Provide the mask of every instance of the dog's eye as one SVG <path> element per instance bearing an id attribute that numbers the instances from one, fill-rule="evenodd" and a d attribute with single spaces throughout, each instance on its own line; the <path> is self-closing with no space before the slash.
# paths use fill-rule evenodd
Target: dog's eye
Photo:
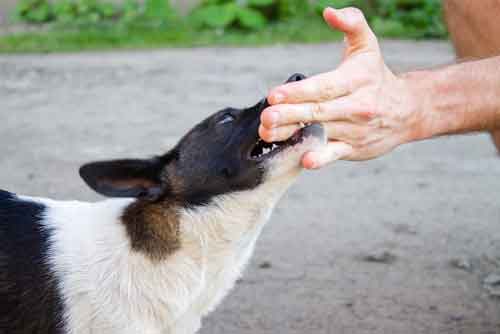
<path id="1" fill-rule="evenodd" d="M 229 113 L 225 113 L 218 121 L 217 124 L 225 124 L 234 121 L 234 119 L 235 119 L 233 115 Z"/>

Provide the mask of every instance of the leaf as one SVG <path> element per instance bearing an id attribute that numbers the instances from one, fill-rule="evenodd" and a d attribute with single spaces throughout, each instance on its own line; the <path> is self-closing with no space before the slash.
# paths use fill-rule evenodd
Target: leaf
<path id="1" fill-rule="evenodd" d="M 250 8 L 240 7 L 239 6 L 237 14 L 238 20 L 242 27 L 254 30 L 258 30 L 262 28 L 267 24 L 267 20 L 262 14 L 255 10 Z"/>
<path id="2" fill-rule="evenodd" d="M 54 4 L 54 12 L 56 20 L 60 22 L 67 23 L 71 22 L 72 20 L 76 18 L 76 10 L 75 5 L 68 0 L 60 0 Z"/>
<path id="3" fill-rule="evenodd" d="M 48 5 L 43 5 L 29 12 L 28 17 L 32 22 L 39 23 L 47 22 L 50 18 L 50 9 Z"/>
<path id="4" fill-rule="evenodd" d="M 117 11 L 114 5 L 110 3 L 103 3 L 98 5 L 98 10 L 99 12 L 102 16 L 107 18 L 115 16 L 117 13 Z"/>
<path id="5" fill-rule="evenodd" d="M 16 8 L 17 12 L 22 16 L 24 15 L 35 6 L 36 6 L 36 2 L 32 0 L 21 0 L 18 4 Z"/>
<path id="6" fill-rule="evenodd" d="M 140 7 L 137 1 L 135 0 L 125 0 L 125 2 L 123 8 L 122 20 L 129 21 L 133 20 L 139 16 L 139 13 Z"/>
<path id="7" fill-rule="evenodd" d="M 376 34 L 382 34 L 388 36 L 400 36 L 405 33 L 405 28 L 403 24 L 399 21 L 392 20 L 388 19 L 385 20 L 380 18 L 375 18 L 371 23 L 372 28 Z"/>
<path id="8" fill-rule="evenodd" d="M 200 8 L 193 13 L 193 17 L 202 24 L 212 28 L 224 28 L 228 26 L 233 22 L 236 17 L 237 11 L 237 7 L 233 4 L 229 4 L 225 5 L 212 5 Z"/>
<path id="9" fill-rule="evenodd" d="M 170 0 L 145 0 L 145 16 L 153 18 L 168 19 L 173 15 L 173 10 L 170 4 Z"/>
<path id="10" fill-rule="evenodd" d="M 278 1 L 274 0 L 248 0 L 247 3 L 248 6 L 254 6 L 256 7 L 269 6 L 274 4 Z"/>
<path id="11" fill-rule="evenodd" d="M 47 0 L 23 0 L 19 2 L 16 8 L 17 15 L 19 19 L 34 23 L 41 23 L 46 22 L 50 20 L 52 15 L 52 11 L 51 6 Z"/>

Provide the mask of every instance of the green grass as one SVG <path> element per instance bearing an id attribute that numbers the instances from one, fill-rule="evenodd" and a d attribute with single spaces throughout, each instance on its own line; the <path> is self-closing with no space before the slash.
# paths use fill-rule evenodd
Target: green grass
<path id="1" fill-rule="evenodd" d="M 215 31 L 211 30 L 198 31 L 185 22 L 176 22 L 167 26 L 113 25 L 88 28 L 71 29 L 59 27 L 53 27 L 41 32 L 34 32 L 0 36 L 0 53 L 29 53 L 52 52 L 71 52 L 91 50 L 130 49 L 145 49 L 169 47 L 224 46 L 258 46 L 279 43 L 314 43 L 337 40 L 341 39 L 341 34 L 333 31 L 318 17 L 294 19 L 290 21 L 272 24 L 261 30 L 253 32 L 238 30 Z M 383 26 L 378 33 L 382 36 L 397 38 L 420 38 L 419 31 L 403 30 L 398 25 L 397 29 L 391 29 Z"/>
<path id="2" fill-rule="evenodd" d="M 297 42 L 304 43 L 312 43 L 338 39 L 340 34 L 333 32 L 323 23 L 319 20 L 308 20 L 303 19 L 270 25 L 264 29 L 254 32 L 249 32 L 238 30 L 230 30 L 222 31 L 208 30 L 198 31 L 186 24 L 182 23 L 170 27 L 160 26 L 155 27 L 133 26 L 118 26 L 72 29 L 49 29 L 43 32 L 34 32 L 0 36 L 0 53 L 66 52 L 93 50 L 128 49 L 138 49 L 172 47 L 187 47 L 221 45 L 256 46 L 269 44 Z"/>

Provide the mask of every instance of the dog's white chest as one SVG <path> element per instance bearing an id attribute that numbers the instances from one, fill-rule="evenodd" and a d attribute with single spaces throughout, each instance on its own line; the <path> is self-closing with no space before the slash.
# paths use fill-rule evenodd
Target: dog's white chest
<path id="1" fill-rule="evenodd" d="M 194 300 L 186 314 L 190 314 L 194 317 L 203 317 L 213 310 L 234 286 L 249 260 L 254 250 L 257 239 L 270 214 L 270 207 L 261 210 L 244 212 L 246 217 L 237 216 L 225 217 L 224 221 L 207 222 L 203 225 L 195 225 L 198 227 L 203 226 L 203 229 L 197 229 L 189 233 L 193 239 L 188 242 L 184 251 L 188 251 L 198 264 L 201 274 L 201 286 L 199 295 Z"/>
<path id="2" fill-rule="evenodd" d="M 257 231 L 253 231 L 230 249 L 221 252 L 227 252 L 218 259 L 214 259 L 214 263 L 210 267 L 207 273 L 207 278 L 206 287 L 196 304 L 202 316 L 212 311 L 232 288 L 242 273 L 254 250 L 256 241 L 261 228 Z"/>
<path id="3" fill-rule="evenodd" d="M 181 228 L 183 237 L 181 249 L 159 263 L 150 260 L 143 254 L 132 251 L 123 227 L 119 222 L 121 209 L 127 205 L 129 201 L 114 201 L 102 204 L 108 214 L 105 216 L 93 206 L 84 205 L 80 208 L 82 221 L 69 220 L 65 213 L 75 208 L 62 205 L 51 213 L 49 225 L 55 227 L 56 233 L 52 260 L 55 268 L 61 268 L 60 274 L 68 321 L 67 334 L 135 334 L 139 332 L 146 334 L 193 334 L 200 328 L 201 318 L 214 309 L 233 287 L 253 253 L 256 241 L 276 201 L 268 200 L 269 205 L 255 204 L 255 202 L 265 200 L 262 195 L 247 194 L 246 198 L 224 199 L 210 207 L 194 211 L 187 210 L 182 215 Z"/>

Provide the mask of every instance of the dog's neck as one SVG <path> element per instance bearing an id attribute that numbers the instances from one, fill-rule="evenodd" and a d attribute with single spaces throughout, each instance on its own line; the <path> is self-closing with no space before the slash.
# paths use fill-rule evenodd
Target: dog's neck
<path id="1" fill-rule="evenodd" d="M 214 197 L 208 204 L 192 207 L 184 207 L 180 202 L 167 198 L 157 202 L 152 202 L 140 199 L 133 202 L 125 209 L 121 220 L 124 224 L 133 249 L 142 253 L 151 259 L 161 261 L 181 248 L 183 240 L 190 239 L 190 235 L 203 235 L 207 231 L 213 232 L 218 231 L 212 236 L 222 240 L 231 241 L 237 241 L 246 233 L 260 226 L 267 220 L 274 205 L 287 187 L 283 182 L 266 184 L 250 191 L 235 192 Z M 211 244 L 218 244 L 216 240 L 211 240 Z"/>
<path id="2" fill-rule="evenodd" d="M 137 200 L 129 205 L 125 210 L 122 217 L 122 221 L 126 228 L 127 234 L 130 239 L 132 249 L 143 253 L 154 260 L 162 260 L 180 248 L 180 235 L 179 206 L 175 201 L 169 200 L 164 200 L 157 202 L 150 202 L 146 200 Z"/>

